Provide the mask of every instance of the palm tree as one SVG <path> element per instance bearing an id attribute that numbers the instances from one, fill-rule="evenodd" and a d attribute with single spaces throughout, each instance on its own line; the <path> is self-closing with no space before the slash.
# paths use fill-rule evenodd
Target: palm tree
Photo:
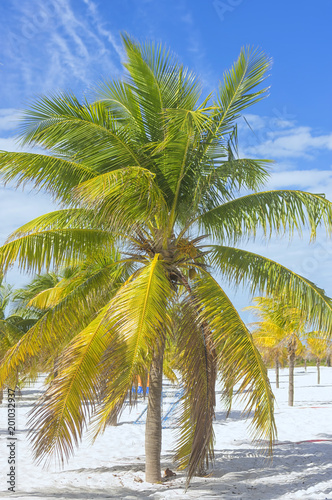
<path id="1" fill-rule="evenodd" d="M 332 338 L 328 339 L 328 343 L 326 355 L 326 365 L 329 367 L 331 367 L 332 357 L 332 343 L 331 339 Z"/>
<path id="2" fill-rule="evenodd" d="M 326 357 L 328 350 L 329 346 L 329 342 L 326 338 L 322 338 L 319 334 L 319 332 L 312 332 L 307 341 L 308 346 L 312 355 L 316 359 L 317 373 L 317 384 L 320 384 L 320 366 L 322 359 Z"/>
<path id="3" fill-rule="evenodd" d="M 275 355 L 277 388 L 279 385 L 279 360 L 284 350 L 287 350 L 289 367 L 289 387 L 288 402 L 289 406 L 294 406 L 294 370 L 296 357 L 301 355 L 305 348 L 305 342 L 312 333 L 307 331 L 307 324 L 302 310 L 292 307 L 289 303 L 285 303 L 284 298 L 273 297 L 254 297 L 255 306 L 246 307 L 262 320 L 251 325 L 254 327 L 253 336 L 257 345 L 266 347 L 272 349 Z"/>
<path id="4" fill-rule="evenodd" d="M 0 358 L 3 357 L 8 350 L 19 341 L 35 322 L 33 318 L 27 314 L 23 315 L 19 314 L 18 311 L 12 311 L 12 305 L 15 295 L 13 287 L 5 283 L 0 276 Z M 14 387 L 18 385 L 18 378 L 16 374 L 14 378 L 9 378 L 8 383 L 9 386 Z M 0 403 L 2 403 L 3 397 L 3 388 L 0 389 Z"/>
<path id="5" fill-rule="evenodd" d="M 49 272 L 43 274 L 39 274 L 33 277 L 31 281 L 21 288 L 16 290 L 13 294 L 13 302 L 15 313 L 25 318 L 33 319 L 33 325 L 42 318 L 51 307 L 58 303 L 60 292 L 63 296 L 63 290 L 66 286 L 69 279 L 73 277 L 77 269 L 68 267 L 59 273 Z M 60 346 L 48 355 L 48 361 L 53 360 L 53 375 L 57 374 L 57 363 L 58 353 Z M 37 363 L 36 370 L 33 371 L 34 376 L 39 372 Z M 45 369 L 43 363 L 39 364 Z"/>
<path id="6" fill-rule="evenodd" d="M 309 281 L 273 261 L 237 247 L 238 242 L 255 237 L 259 230 L 267 239 L 273 234 L 291 233 L 307 224 L 314 239 L 318 224 L 324 224 L 330 233 L 332 226 L 332 205 L 323 196 L 297 191 L 258 191 L 268 177 L 268 161 L 237 158 L 236 121 L 245 109 L 265 97 L 268 90 L 259 88 L 271 64 L 264 54 L 244 48 L 230 71 L 226 72 L 218 90 L 201 101 L 200 85 L 195 75 L 180 65 L 172 54 L 160 45 L 137 43 L 125 35 L 123 41 L 127 56 L 123 80 L 105 82 L 100 85 L 92 102 L 81 102 L 73 95 L 64 93 L 41 98 L 26 112 L 22 127 L 22 137 L 25 143 L 45 148 L 45 154 L 4 152 L 0 154 L 0 174 L 6 182 L 15 181 L 17 185 L 29 182 L 49 192 L 63 204 L 64 208 L 37 218 L 14 232 L 0 251 L 0 260 L 5 271 L 15 260 L 20 267 L 35 272 L 94 260 L 117 248 L 122 253 L 113 268 L 132 265 L 131 275 L 110 298 L 106 273 L 91 285 L 90 296 L 82 311 L 82 297 L 77 294 L 48 313 L 3 359 L 0 370 L 0 383 L 47 344 L 51 348 L 60 342 L 67 328 L 72 331 L 72 339 L 60 353 L 58 372 L 33 414 L 32 422 L 39 430 L 32 438 L 35 456 L 41 459 L 55 452 L 61 460 L 67 457 L 81 438 L 85 424 L 92 420 L 95 436 L 103 431 L 109 418 L 120 412 L 137 377 L 149 372 L 150 382 L 146 431 L 146 480 L 160 482 L 161 419 L 160 404 L 165 341 L 171 329 L 171 311 L 175 302 L 180 311 L 176 348 L 179 370 L 184 390 L 179 440 L 176 455 L 179 465 L 188 469 L 188 480 L 213 457 L 213 426 L 216 377 L 220 373 L 230 405 L 233 385 L 239 382 L 240 392 L 246 399 L 246 412 L 254 412 L 251 423 L 256 439 L 268 439 L 271 447 L 275 434 L 272 394 L 265 367 L 249 332 L 229 298 L 211 273 L 217 271 L 224 283 L 239 285 L 247 283 L 252 292 L 281 293 L 297 307 L 302 308 L 308 322 L 330 332 L 332 306 L 324 292 Z"/>
<path id="7" fill-rule="evenodd" d="M 275 366 L 276 388 L 279 388 L 279 372 L 280 364 L 283 364 L 286 349 L 284 341 L 285 335 L 284 329 L 280 326 L 276 320 L 274 312 L 272 308 L 273 304 L 272 299 L 265 297 L 255 297 L 253 301 L 255 305 L 244 308 L 244 310 L 248 310 L 258 317 L 261 321 L 249 324 L 252 329 L 254 341 L 256 345 L 262 354 L 267 360 L 271 360 Z"/>
<path id="8" fill-rule="evenodd" d="M 33 279 L 20 289 L 16 289 L 13 295 L 13 302 L 15 313 L 25 316 L 28 315 L 29 317 L 34 316 L 37 321 L 45 312 L 45 307 L 37 308 L 32 304 L 37 295 L 42 293 L 45 295 L 45 290 L 54 290 L 61 279 L 61 276 L 53 272 L 48 272 L 46 273 L 37 275 L 32 278 Z"/>

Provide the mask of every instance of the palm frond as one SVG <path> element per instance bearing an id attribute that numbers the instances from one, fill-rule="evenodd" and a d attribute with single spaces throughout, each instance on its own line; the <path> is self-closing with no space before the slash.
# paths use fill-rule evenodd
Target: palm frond
<path id="1" fill-rule="evenodd" d="M 200 95 L 200 90 L 195 75 L 179 65 L 168 49 L 160 44 L 148 43 L 141 45 L 136 42 L 126 34 L 122 36 L 128 60 L 125 65 L 129 73 L 128 82 L 139 100 L 142 113 L 142 118 L 147 137 L 154 142 L 163 138 L 165 131 L 165 123 L 162 111 L 167 108 L 178 108 L 193 109 L 197 103 Z"/>
<path id="2" fill-rule="evenodd" d="M 114 325 L 116 342 L 109 340 L 103 360 L 103 372 L 107 381 L 104 400 L 96 416 L 95 431 L 95 436 L 104 429 L 110 415 L 115 409 L 122 405 L 125 398 L 133 383 L 135 376 L 144 374 L 149 370 L 153 352 L 158 345 L 162 345 L 164 341 L 163 327 L 167 322 L 167 303 L 171 298 L 173 293 L 160 256 L 156 254 L 154 258 L 138 271 L 131 278 L 119 291 L 115 297 L 109 310 L 109 323 Z"/>
<path id="3" fill-rule="evenodd" d="M 99 383 L 98 374 L 100 362 L 106 346 L 106 339 L 105 334 L 107 330 L 104 320 L 107 306 L 100 313 L 90 324 L 75 337 L 62 353 L 58 362 L 58 374 L 53 380 L 30 414 L 29 426 L 39 430 L 29 434 L 33 447 L 35 459 L 39 462 L 53 454 L 62 462 L 72 454 L 75 444 L 77 447 L 97 400 Z"/>
<path id="4" fill-rule="evenodd" d="M 213 424 L 215 399 L 216 365 L 216 355 L 211 332 L 207 324 L 201 321 L 198 312 L 197 304 L 193 296 L 189 295 L 182 305 L 181 319 L 177 336 L 178 366 L 181 376 L 181 382 L 184 393 L 181 404 L 182 408 L 181 415 L 179 419 L 179 440 L 176 450 L 175 459 L 179 464 L 180 468 L 188 468 L 187 485 L 195 472 L 205 469 L 214 456 L 213 450 L 214 440 Z"/>
<path id="5" fill-rule="evenodd" d="M 309 228 L 311 240 L 316 237 L 317 225 L 324 224 L 328 234 L 331 234 L 332 224 L 332 203 L 320 195 L 313 194 L 300 191 L 291 191 L 277 190 L 250 194 L 236 199 L 214 208 L 204 213 L 197 219 L 204 231 L 209 232 L 217 239 L 227 240 L 234 243 L 242 239 L 256 236 L 257 232 L 261 229 L 266 237 L 271 237 L 273 233 L 283 235 L 288 231 L 291 238 L 296 229 L 301 236 L 303 228 Z"/>
<path id="6" fill-rule="evenodd" d="M 223 81 L 220 84 L 217 102 L 220 107 L 220 113 L 218 113 L 218 128 L 226 123 L 230 123 L 236 119 L 242 111 L 266 97 L 268 88 L 256 90 L 256 87 L 262 83 L 267 77 L 267 72 L 270 68 L 271 62 L 264 53 L 253 50 L 249 47 L 242 48 L 238 59 L 230 70 L 224 73 Z"/>
<path id="7" fill-rule="evenodd" d="M 5 183 L 13 181 L 17 187 L 31 182 L 34 188 L 39 190 L 43 189 L 49 192 L 56 198 L 63 201 L 69 201 L 70 197 L 71 189 L 83 181 L 93 178 L 95 174 L 91 168 L 81 163 L 71 161 L 42 154 L 28 153 L 15 153 L 0 151 L 0 174 Z"/>
<path id="8" fill-rule="evenodd" d="M 85 166 L 96 173 L 134 164 L 140 166 L 143 160 L 136 142 L 135 137 L 132 133 L 132 128 L 118 122 L 105 105 L 100 101 L 92 104 L 85 102 L 81 104 L 76 97 L 70 94 L 61 93 L 50 97 L 43 97 L 33 103 L 25 113 L 21 126 L 23 142 L 41 146 L 55 154 Z"/>
<path id="9" fill-rule="evenodd" d="M 17 229 L 8 237 L 6 243 L 13 241 L 18 238 L 24 237 L 34 233 L 50 230 L 63 230 L 80 228 L 81 229 L 97 229 L 101 230 L 104 229 L 94 211 L 81 208 L 73 208 L 69 209 L 58 210 L 44 214 L 33 219 Z"/>
<path id="10" fill-rule="evenodd" d="M 249 332 L 230 300 L 220 286 L 208 273 L 204 272 L 201 279 L 197 279 L 193 287 L 193 291 L 200 311 L 200 320 L 206 322 L 211 330 L 219 364 L 225 382 L 231 381 L 232 385 L 239 384 L 237 391 L 241 400 L 245 402 L 244 412 L 248 416 L 252 416 L 250 427 L 253 438 L 259 441 L 268 441 L 270 453 L 276 434 L 276 430 L 273 412 L 274 408 L 274 399 L 268 377 L 266 368 Z"/>
<path id="11" fill-rule="evenodd" d="M 104 81 L 95 89 L 97 101 L 102 101 L 106 107 L 119 122 L 131 127 L 134 133 L 139 137 L 139 141 L 144 143 L 146 139 L 144 124 L 142 120 L 142 115 L 138 101 L 133 91 L 128 83 L 121 81 Z"/>
<path id="12" fill-rule="evenodd" d="M 59 290 L 58 302 L 49 309 L 45 313 L 14 346 L 5 353 L 0 366 L 0 388 L 4 384 L 10 375 L 20 370 L 28 370 L 32 361 L 38 357 L 39 370 L 45 369 L 50 353 L 61 350 L 71 338 L 87 326 L 103 306 L 107 304 L 127 276 L 128 267 L 112 260 L 112 256 L 104 262 L 98 260 L 87 262 L 86 269 L 81 269 L 70 279 L 61 284 L 61 293 Z"/>
<path id="13" fill-rule="evenodd" d="M 160 216 L 167 210 L 162 192 L 154 181 L 155 175 L 148 171 L 139 167 L 133 167 L 113 172 L 108 172 L 98 176 L 93 179 L 83 183 L 75 189 L 75 196 L 79 203 L 90 208 L 98 213 L 98 218 L 106 222 L 112 231 L 126 228 L 127 232 L 130 231 L 130 227 L 148 221 L 154 213 Z"/>
<path id="14" fill-rule="evenodd" d="M 5 273 L 16 262 L 21 269 L 31 273 L 41 273 L 44 268 L 47 272 L 52 267 L 64 267 L 82 262 L 86 258 L 98 249 L 102 250 L 106 246 L 113 247 L 113 236 L 108 232 L 96 229 L 64 228 L 58 230 L 54 229 L 38 230 L 14 239 L 0 247 L 0 267 Z M 25 230 L 28 232 L 29 225 L 25 225 Z"/>
<path id="15" fill-rule="evenodd" d="M 248 288 L 253 295 L 260 294 L 283 297 L 285 302 L 302 311 L 304 318 L 312 328 L 324 331 L 327 335 L 331 335 L 332 327 L 332 301 L 323 290 L 309 280 L 295 273 L 272 260 L 254 253 L 240 249 L 224 246 L 212 245 L 210 262 L 231 285 L 242 285 Z"/>

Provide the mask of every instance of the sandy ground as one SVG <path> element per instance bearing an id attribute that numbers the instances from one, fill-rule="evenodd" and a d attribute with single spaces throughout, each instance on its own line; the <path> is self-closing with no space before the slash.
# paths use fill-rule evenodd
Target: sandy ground
<path id="1" fill-rule="evenodd" d="M 26 439 L 26 415 L 41 390 L 41 384 L 23 390 L 22 397 L 17 400 L 15 445 L 16 467 L 15 492 L 8 491 L 7 476 L 9 471 L 8 456 L 10 438 L 7 428 L 7 400 L 2 403 L 0 411 L 1 469 L 0 484 L 0 497 L 24 500 L 66 499 L 71 500 L 88 499 L 189 499 L 193 498 L 258 500 L 287 499 L 332 499 L 332 368 L 322 367 L 320 387 L 316 383 L 316 369 L 311 367 L 305 372 L 303 368 L 296 368 L 295 393 L 295 407 L 287 407 L 287 370 L 281 370 L 280 390 L 275 389 L 276 403 L 276 419 L 278 430 L 278 441 L 275 447 L 273 462 L 266 460 L 250 441 L 246 423 L 241 416 L 241 405 L 237 403 L 226 422 L 224 409 L 218 404 L 216 410 L 215 432 L 216 436 L 215 464 L 209 477 L 195 477 L 186 494 L 184 489 L 185 475 L 181 473 L 160 485 L 152 485 L 144 482 L 144 413 L 135 425 L 136 420 L 146 408 L 146 402 L 142 401 L 131 411 L 125 410 L 117 427 L 109 427 L 92 447 L 86 439 L 63 470 L 52 468 L 46 471 L 32 462 L 29 445 Z M 162 460 L 163 468 L 172 467 L 172 449 L 175 438 L 174 411 L 164 423 Z M 163 405 L 164 415 L 172 408 L 172 404 L 177 398 L 177 389 L 165 383 Z M 270 375 L 273 389 L 275 388 L 274 374 L 271 370 Z"/>

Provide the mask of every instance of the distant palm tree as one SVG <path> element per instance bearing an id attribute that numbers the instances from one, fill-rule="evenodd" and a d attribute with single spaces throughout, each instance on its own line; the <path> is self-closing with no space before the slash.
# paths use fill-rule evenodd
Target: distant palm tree
<path id="1" fill-rule="evenodd" d="M 60 355 L 58 372 L 34 412 L 32 422 L 37 431 L 32 438 L 36 457 L 40 459 L 55 451 L 62 461 L 80 440 L 85 424 L 92 418 L 97 436 L 112 416 L 119 413 L 138 376 L 150 375 L 146 436 L 146 480 L 152 482 L 160 481 L 161 421 L 160 407 L 165 340 L 172 328 L 171 316 L 175 302 L 179 310 L 179 326 L 174 347 L 184 391 L 180 421 L 180 434 L 176 457 L 180 466 L 188 468 L 188 480 L 208 463 L 213 454 L 213 426 L 216 378 L 219 371 L 230 403 L 233 385 L 239 383 L 239 391 L 245 399 L 248 414 L 253 412 L 252 425 L 257 439 L 268 439 L 271 447 L 275 434 L 272 394 L 265 367 L 249 332 L 229 298 L 212 274 L 216 270 L 223 282 L 235 285 L 248 283 L 251 292 L 284 294 L 285 299 L 302 308 L 307 319 L 319 328 L 330 329 L 332 306 L 323 291 L 307 280 L 273 261 L 237 247 L 238 243 L 255 237 L 259 230 L 267 239 L 273 234 L 290 233 L 308 224 L 314 239 L 318 224 L 324 224 L 330 233 L 332 226 L 332 205 L 323 196 L 287 190 L 257 192 L 268 177 L 268 161 L 237 158 L 236 123 L 244 109 L 265 97 L 267 90 L 257 88 L 264 80 L 270 64 L 264 54 L 244 49 L 232 69 L 226 72 L 217 92 L 201 100 L 200 85 L 194 74 L 180 65 L 172 54 L 159 44 L 139 44 L 124 35 L 123 40 L 127 56 L 123 80 L 104 82 L 96 92 L 96 100 L 80 102 L 75 96 L 63 93 L 39 99 L 26 113 L 21 132 L 25 143 L 45 148 L 45 154 L 0 152 L 0 173 L 5 181 L 28 182 L 49 192 L 67 208 L 39 217 L 17 230 L 0 250 L 0 260 L 5 271 L 14 261 L 33 272 L 95 260 L 117 248 L 122 255 L 90 282 L 88 298 L 77 290 L 54 306 L 3 360 L 0 369 L 0 383 L 42 349 L 59 345 L 69 328 L 72 338 Z M 113 296 L 109 297 L 109 284 L 125 265 L 131 265 L 131 275 Z"/>
<path id="2" fill-rule="evenodd" d="M 244 308 L 244 310 L 250 310 L 253 314 L 258 316 L 262 320 L 260 321 L 249 325 L 252 331 L 254 341 L 265 361 L 271 361 L 275 366 L 276 388 L 279 388 L 279 373 L 280 365 L 283 365 L 285 357 L 287 358 L 285 345 L 284 341 L 285 337 L 285 332 L 283 328 L 278 325 L 274 317 L 270 318 L 271 300 L 265 297 L 255 297 L 253 300 L 255 305 Z"/>
<path id="3" fill-rule="evenodd" d="M 28 315 L 30 318 L 32 315 L 38 320 L 45 312 L 45 307 L 38 308 L 33 305 L 33 299 L 36 299 L 37 295 L 41 294 L 45 295 L 45 291 L 53 290 L 59 282 L 61 278 L 59 275 L 53 272 L 50 272 L 42 274 L 36 275 L 31 281 L 21 288 L 15 290 L 12 297 L 14 309 L 16 314 L 19 314 L 24 317 Z"/>
<path id="4" fill-rule="evenodd" d="M 330 347 L 330 343 L 327 339 L 322 337 L 318 332 L 312 332 L 312 333 L 307 340 L 307 342 L 311 355 L 315 358 L 316 362 L 317 370 L 317 384 L 320 384 L 320 368 L 321 362 L 327 355 Z"/>
<path id="5" fill-rule="evenodd" d="M 35 320 L 27 315 L 20 315 L 17 311 L 13 312 L 12 309 L 12 304 L 15 292 L 14 292 L 13 287 L 5 283 L 0 276 L 0 358 L 2 358 L 9 349 L 17 343 L 28 330 L 32 327 L 35 322 Z M 8 385 L 14 388 L 18 383 L 18 377 L 16 373 L 15 376 L 8 379 Z M 3 388 L 0 389 L 0 403 L 3 399 Z"/>
<path id="6" fill-rule="evenodd" d="M 245 308 L 259 317 L 261 321 L 252 324 L 253 329 L 252 331 L 254 340 L 257 346 L 261 346 L 273 351 L 275 356 L 276 376 L 276 386 L 279 387 L 279 360 L 282 355 L 284 350 L 287 350 L 289 367 L 289 386 L 288 405 L 294 406 L 294 375 L 295 361 L 297 356 L 301 355 L 305 348 L 305 343 L 312 332 L 308 332 L 307 325 L 303 311 L 290 305 L 285 302 L 284 298 L 273 297 L 257 297 L 253 299 L 256 305 Z"/>

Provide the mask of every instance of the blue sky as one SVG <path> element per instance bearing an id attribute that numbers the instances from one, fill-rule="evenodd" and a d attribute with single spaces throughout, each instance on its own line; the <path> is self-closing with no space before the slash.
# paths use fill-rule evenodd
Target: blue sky
<path id="1" fill-rule="evenodd" d="M 275 159 L 273 173 L 268 188 L 296 188 L 324 194 L 332 201 L 332 109 L 331 28 L 332 1 L 328 0 L 310 1 L 214 0 L 3 0 L 0 5 L 1 28 L 0 33 L 0 149 L 16 151 L 19 147 L 14 140 L 19 112 L 34 96 L 62 89 L 70 89 L 80 96 L 89 92 L 95 83 L 104 78 L 121 77 L 121 62 L 124 58 L 119 33 L 124 30 L 141 40 L 152 39 L 167 43 L 183 63 L 200 74 L 206 94 L 216 88 L 224 70 L 231 66 L 243 45 L 250 45 L 262 49 L 274 60 L 269 81 L 271 86 L 269 98 L 248 110 L 247 117 L 254 134 L 243 121 L 239 123 L 241 155 Z M 318 242 L 310 247 L 306 236 L 293 242 L 272 240 L 268 246 L 261 241 L 249 245 L 251 249 L 276 259 L 311 279 L 324 288 L 332 297 L 332 243 L 327 241 L 323 232 Z M 46 195 L 33 195 L 0 186 L 0 241 L 4 241 L 9 232 L 33 217 L 52 209 L 53 205 Z M 24 279 L 12 274 L 14 280 Z"/>

